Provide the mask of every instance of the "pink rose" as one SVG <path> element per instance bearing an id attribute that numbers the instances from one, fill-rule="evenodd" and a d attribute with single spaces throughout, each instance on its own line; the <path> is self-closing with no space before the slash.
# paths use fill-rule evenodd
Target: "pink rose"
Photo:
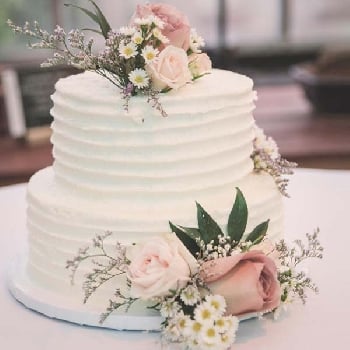
<path id="1" fill-rule="evenodd" d="M 153 4 L 137 5 L 136 11 L 131 20 L 131 24 L 133 24 L 135 18 L 143 18 L 148 16 L 153 15 L 161 19 L 164 23 L 164 27 L 161 31 L 163 35 L 169 39 L 169 44 L 177 47 L 182 48 L 186 51 L 189 49 L 190 43 L 190 28 L 188 18 L 184 14 L 177 10 L 174 6 L 168 4 L 156 3 L 158 4 Z"/>
<path id="2" fill-rule="evenodd" d="M 153 86 L 156 90 L 161 90 L 167 87 L 169 87 L 173 89 L 177 89 L 183 86 L 192 80 L 192 76 L 190 71 L 188 67 L 188 58 L 185 51 L 177 47 L 173 46 L 168 46 L 159 54 L 157 62 L 150 64 L 147 68 L 148 73 L 151 77 Z"/>
<path id="3" fill-rule="evenodd" d="M 213 294 L 220 294 L 225 298 L 227 305 L 227 314 L 238 315 L 249 312 L 262 312 L 271 310 L 279 306 L 281 293 L 280 286 L 277 276 L 277 269 L 275 263 L 262 252 L 253 250 L 248 252 L 221 258 L 203 263 L 202 275 L 204 280 L 208 285 Z"/>
<path id="4" fill-rule="evenodd" d="M 209 57 L 206 53 L 193 53 L 188 57 L 189 63 L 189 68 L 193 76 L 194 77 L 198 77 L 202 75 L 210 72 L 212 68 L 212 63 Z"/>
<path id="5" fill-rule="evenodd" d="M 170 290 L 184 287 L 190 279 L 192 274 L 196 273 L 198 269 L 197 262 L 191 254 L 178 238 L 175 234 L 165 234 L 165 235 L 153 238 L 147 241 L 143 244 L 138 244 L 131 249 L 131 255 L 128 257 L 131 262 L 129 266 L 127 276 L 131 284 L 130 296 L 146 300 L 158 296 L 164 296 L 170 294 Z"/>

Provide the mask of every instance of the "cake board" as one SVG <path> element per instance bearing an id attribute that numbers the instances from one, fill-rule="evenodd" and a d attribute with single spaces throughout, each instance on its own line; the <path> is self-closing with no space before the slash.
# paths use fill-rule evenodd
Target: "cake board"
<path id="1" fill-rule="evenodd" d="M 29 279 L 26 270 L 25 259 L 19 259 L 10 266 L 8 276 L 8 285 L 10 292 L 14 298 L 26 307 L 50 318 L 66 321 L 84 326 L 89 326 L 105 328 L 117 330 L 144 331 L 160 331 L 161 323 L 164 320 L 158 315 L 151 316 L 137 315 L 125 313 L 126 314 L 112 314 L 107 318 L 103 324 L 99 324 L 100 315 L 105 310 L 89 310 L 83 302 L 79 303 L 74 303 L 66 297 L 49 290 L 42 288 Z"/>

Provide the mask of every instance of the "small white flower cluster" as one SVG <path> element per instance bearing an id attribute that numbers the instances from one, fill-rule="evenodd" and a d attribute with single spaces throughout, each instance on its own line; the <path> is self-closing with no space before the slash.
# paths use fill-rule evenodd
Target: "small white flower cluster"
<path id="1" fill-rule="evenodd" d="M 203 38 L 198 34 L 195 28 L 191 28 L 190 39 L 190 48 L 193 53 L 199 53 L 203 52 L 200 50 L 205 46 L 205 42 Z"/>
<path id="2" fill-rule="evenodd" d="M 141 89 L 147 88 L 150 83 L 150 78 L 145 68 L 146 65 L 156 62 L 160 51 L 152 44 L 156 39 L 163 44 L 167 39 L 162 37 L 160 30 L 165 26 L 162 20 L 155 16 L 152 15 L 145 18 L 137 18 L 133 21 L 138 27 L 133 26 L 127 27 L 120 27 L 119 32 L 124 38 L 119 42 L 118 51 L 120 56 L 126 60 L 133 58 L 135 62 L 132 64 L 134 67 L 136 61 L 139 61 L 143 59 L 144 63 L 140 66 L 135 68 L 128 73 L 128 79 L 136 88 Z"/>
<path id="3" fill-rule="evenodd" d="M 224 316 L 226 305 L 225 299 L 219 295 L 207 295 L 203 300 L 197 301 L 200 296 L 195 293 L 193 294 L 194 290 L 186 290 L 192 286 L 189 286 L 182 292 L 191 296 L 188 299 L 182 295 L 182 299 L 187 306 L 192 306 L 195 299 L 197 304 L 193 311 L 193 315 L 185 315 L 182 309 L 172 314 L 172 317 L 168 319 L 168 323 L 165 329 L 164 335 L 168 340 L 181 342 L 190 349 L 209 349 L 222 350 L 227 349 L 234 343 L 235 337 L 239 322 L 236 316 Z M 193 285 L 192 288 L 196 289 Z"/>
<path id="4" fill-rule="evenodd" d="M 254 147 L 259 150 L 263 150 L 265 154 L 269 155 L 270 156 L 272 160 L 276 160 L 279 156 L 278 146 L 277 145 L 273 138 L 269 137 L 267 137 L 262 129 L 256 126 L 255 129 L 255 134 Z M 256 160 L 260 164 L 259 168 L 265 168 L 268 166 L 267 165 L 261 158 Z"/>
<path id="5" fill-rule="evenodd" d="M 229 256 L 240 253 L 243 251 L 247 251 L 252 246 L 252 242 L 242 242 L 238 243 L 233 240 L 228 236 L 224 235 L 219 235 L 216 243 L 213 240 L 206 244 L 204 241 L 199 241 L 198 243 L 201 249 L 200 255 L 202 259 L 207 261 L 209 260 L 213 260 L 224 257 Z"/>
<path id="6" fill-rule="evenodd" d="M 253 142 L 254 151 L 251 156 L 254 163 L 254 169 L 257 173 L 262 171 L 266 172 L 272 176 L 279 190 L 284 196 L 288 197 L 287 188 L 288 182 L 289 182 L 288 178 L 285 178 L 281 175 L 290 175 L 294 174 L 293 169 L 297 167 L 296 163 L 287 161 L 286 159 L 282 158 L 278 151 L 278 148 L 275 142 L 271 137 L 267 137 L 262 130 L 256 126 L 255 129 L 255 134 L 256 136 Z"/>

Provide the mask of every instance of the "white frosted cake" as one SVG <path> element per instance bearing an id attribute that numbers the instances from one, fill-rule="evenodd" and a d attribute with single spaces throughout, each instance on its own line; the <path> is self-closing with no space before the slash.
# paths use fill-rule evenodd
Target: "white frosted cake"
<path id="1" fill-rule="evenodd" d="M 87 72 L 60 80 L 56 85 L 56 91 L 52 97 L 54 104 L 52 111 L 54 119 L 52 141 L 55 160 L 53 166 L 42 170 L 35 174 L 29 182 L 28 195 L 29 256 L 27 266 L 27 272 L 30 280 L 41 288 L 67 297 L 74 303 L 82 305 L 82 276 L 77 276 L 77 285 L 71 286 L 68 272 L 65 268 L 66 261 L 76 254 L 78 249 L 87 245 L 95 234 L 111 230 L 120 242 L 130 244 L 169 231 L 169 220 L 188 227 L 196 227 L 195 201 L 200 202 L 212 215 L 223 228 L 235 197 L 235 188 L 239 186 L 247 200 L 249 215 L 247 233 L 264 220 L 270 219 L 267 235 L 272 239 L 280 238 L 282 233 L 282 202 L 281 195 L 272 177 L 266 173 L 254 174 L 251 156 L 253 149 L 254 129 L 253 109 L 255 96 L 252 80 L 245 76 L 223 70 L 213 70 L 211 74 L 176 91 L 161 95 L 161 101 L 169 117 L 162 117 L 145 101 L 145 97 L 135 97 L 130 101 L 129 112 L 125 113 L 118 89 L 107 80 L 92 72 Z M 113 292 L 114 286 L 107 283 L 99 289 L 85 307 L 102 311 L 106 305 L 106 295 Z"/>

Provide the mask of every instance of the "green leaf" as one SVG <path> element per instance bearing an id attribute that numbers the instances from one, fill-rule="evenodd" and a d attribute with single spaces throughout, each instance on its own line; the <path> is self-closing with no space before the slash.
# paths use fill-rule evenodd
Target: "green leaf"
<path id="1" fill-rule="evenodd" d="M 95 8 L 97 13 L 95 14 L 98 16 L 99 20 L 99 24 L 104 37 L 107 38 L 108 34 L 108 33 L 111 29 L 111 27 L 108 22 L 106 18 L 100 9 L 97 5 L 93 0 L 89 0 L 93 5 Z"/>
<path id="2" fill-rule="evenodd" d="M 99 24 L 99 21 L 97 15 L 90 11 L 82 7 L 72 4 L 64 4 L 64 6 L 69 7 L 77 8 L 78 9 L 85 13 L 88 16 L 95 22 L 98 24 Z"/>
<path id="3" fill-rule="evenodd" d="M 236 196 L 235 201 L 228 219 L 228 226 L 227 230 L 230 237 L 238 243 L 241 239 L 245 231 L 247 222 L 248 214 L 247 204 L 245 199 L 240 189 L 236 187 Z"/>
<path id="4" fill-rule="evenodd" d="M 201 238 L 200 232 L 198 228 L 191 228 L 178 225 L 178 227 L 186 233 L 190 237 L 195 240 Z"/>
<path id="5" fill-rule="evenodd" d="M 190 235 L 179 227 L 173 224 L 169 221 L 169 223 L 172 233 L 173 231 L 176 235 L 195 258 L 197 258 L 197 254 L 200 250 L 200 249 L 195 240 L 189 236 Z"/>
<path id="6" fill-rule="evenodd" d="M 213 219 L 204 209 L 200 204 L 196 202 L 197 208 L 197 215 L 198 225 L 201 237 L 203 241 L 207 244 L 212 240 L 216 241 L 218 236 L 219 235 L 223 235 L 223 233 L 219 226 Z"/>
<path id="7" fill-rule="evenodd" d="M 267 232 L 270 220 L 268 220 L 256 226 L 252 232 L 247 236 L 246 241 L 250 241 L 255 244 L 257 244 L 261 242 L 265 236 Z"/>
<path id="8" fill-rule="evenodd" d="M 80 30 L 85 31 L 89 31 L 94 32 L 98 34 L 102 35 L 102 32 L 98 30 L 90 28 L 84 28 Z"/>
<path id="9" fill-rule="evenodd" d="M 93 0 L 89 0 L 95 8 L 96 9 L 96 13 L 94 13 L 82 7 L 72 4 L 64 4 L 64 6 L 68 7 L 72 7 L 80 10 L 90 17 L 94 22 L 98 24 L 104 37 L 107 38 L 108 34 L 108 33 L 111 29 L 111 28 L 107 20 L 100 9 Z"/>

